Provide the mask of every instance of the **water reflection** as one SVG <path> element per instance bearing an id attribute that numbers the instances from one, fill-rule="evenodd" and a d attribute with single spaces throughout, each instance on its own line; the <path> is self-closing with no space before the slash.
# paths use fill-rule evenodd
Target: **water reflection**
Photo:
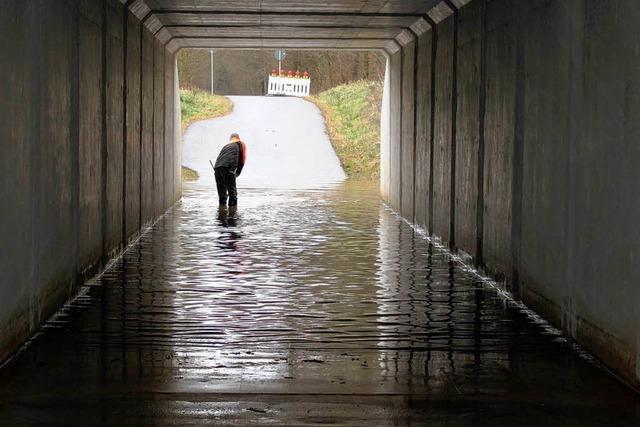
<path id="1" fill-rule="evenodd" d="M 218 225 L 222 228 L 217 238 L 217 248 L 220 254 L 225 254 L 224 259 L 229 259 L 229 255 L 238 251 L 238 242 L 242 239 L 242 234 L 236 228 L 239 220 L 237 210 L 235 207 L 228 208 L 226 207 L 218 207 Z M 237 261 L 237 259 L 233 259 L 232 262 Z"/>
<path id="2" fill-rule="evenodd" d="M 348 182 L 339 187 L 306 190 L 244 189 L 239 210 L 218 210 L 211 189 L 198 184 L 186 189 L 184 199 L 100 278 L 90 282 L 87 292 L 49 322 L 29 347 L 0 372 L 0 419 L 10 425 L 51 421 L 68 425 L 90 419 L 93 424 L 175 424 L 198 423 L 308 425 L 331 423 L 339 425 L 518 425 L 522 424 L 595 425 L 633 425 L 639 422 L 637 396 L 631 393 L 482 283 L 478 278 L 419 235 L 378 201 L 374 186 Z"/>

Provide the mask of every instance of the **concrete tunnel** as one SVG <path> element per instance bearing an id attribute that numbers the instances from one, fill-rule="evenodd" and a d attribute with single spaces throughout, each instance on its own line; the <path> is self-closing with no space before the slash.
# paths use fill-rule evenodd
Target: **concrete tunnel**
<path id="1" fill-rule="evenodd" d="M 180 124 L 176 54 L 182 48 L 375 49 L 387 54 L 381 149 L 381 195 L 393 209 L 497 280 L 516 297 L 587 348 L 627 382 L 640 387 L 640 198 L 634 195 L 640 182 L 640 3 L 634 0 L 425 0 L 263 1 L 99 0 L 0 0 L 0 99 L 1 199 L 0 228 L 0 360 L 6 359 L 79 289 L 84 280 L 97 272 L 181 197 Z"/>

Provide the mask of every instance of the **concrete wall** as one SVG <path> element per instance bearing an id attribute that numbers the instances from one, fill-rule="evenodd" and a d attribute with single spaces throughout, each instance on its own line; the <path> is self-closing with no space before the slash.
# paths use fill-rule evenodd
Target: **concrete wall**
<path id="1" fill-rule="evenodd" d="M 479 172 L 478 163 L 478 158 L 480 146 L 480 92 L 482 75 L 481 68 L 482 36 L 482 2 L 473 2 L 467 7 L 460 10 L 458 17 L 457 76 L 458 76 L 455 132 L 456 150 L 456 172 L 453 177 L 455 185 L 455 214 L 454 221 L 455 245 L 474 257 L 477 251 L 478 217 L 477 213 Z"/>
<path id="2" fill-rule="evenodd" d="M 79 169 L 79 227 L 79 250 L 80 258 L 78 262 L 85 269 L 89 270 L 100 261 L 102 254 L 102 153 L 103 140 L 102 113 L 102 91 L 103 85 L 102 62 L 102 4 L 98 2 L 83 2 L 80 9 L 79 28 L 79 69 L 84 71 L 79 76 L 80 127 L 79 132 L 79 164 L 84 166 Z"/>
<path id="3" fill-rule="evenodd" d="M 486 33 L 485 38 L 486 60 L 485 105 L 486 113 L 484 123 L 484 164 L 480 167 L 484 168 L 483 203 L 484 201 L 482 248 L 483 254 L 482 263 L 493 276 L 509 285 L 513 268 L 512 261 L 512 232 L 514 161 L 516 98 L 516 24 L 513 7 L 507 0 L 501 2 L 486 2 Z"/>
<path id="4" fill-rule="evenodd" d="M 154 135 L 153 131 L 154 125 L 154 58 L 153 37 L 151 33 L 144 28 L 142 31 L 142 87 L 141 100 L 142 104 L 141 121 L 143 129 L 152 129 L 152 132 L 144 132 L 141 136 L 141 180 L 141 220 L 142 224 L 147 224 L 155 217 L 154 202 L 154 191 L 153 187 L 154 179 Z"/>
<path id="5" fill-rule="evenodd" d="M 405 44 L 401 52 L 402 60 L 402 79 L 401 88 L 402 94 L 401 117 L 400 171 L 401 201 L 400 212 L 405 218 L 414 221 L 414 206 L 415 164 L 414 160 L 416 147 L 415 140 L 415 84 L 416 80 L 415 69 L 415 52 L 417 44 L 414 39 Z"/>
<path id="6" fill-rule="evenodd" d="M 172 80 L 173 90 L 172 94 L 173 98 L 173 107 L 174 109 L 172 114 L 173 122 L 173 140 L 171 144 L 173 148 L 173 200 L 178 201 L 182 196 L 182 149 L 181 108 L 179 108 L 180 104 L 180 95 L 179 78 L 177 61 L 174 60 L 172 64 L 173 72 L 173 82 Z M 180 141 L 180 143 L 175 142 Z"/>
<path id="7" fill-rule="evenodd" d="M 396 208 L 400 208 L 401 204 L 401 180 L 402 124 L 402 50 L 400 50 L 388 58 L 388 70 L 389 80 L 388 84 L 389 118 L 388 116 L 390 140 L 388 147 L 388 186 L 389 202 Z"/>
<path id="8" fill-rule="evenodd" d="M 416 40 L 417 50 L 415 54 L 416 68 L 421 74 L 414 79 L 416 88 L 415 99 L 415 149 L 414 208 L 414 221 L 426 230 L 429 226 L 430 210 L 429 188 L 431 168 L 432 112 L 432 62 L 433 46 L 432 41 L 433 33 L 429 32 Z"/>
<path id="9" fill-rule="evenodd" d="M 125 176 L 124 171 L 123 152 L 125 148 L 125 140 L 123 133 L 125 117 L 124 94 L 125 71 L 124 66 L 124 28 L 123 24 L 125 11 L 121 4 L 116 0 L 107 0 L 106 9 L 106 110 L 105 114 L 106 122 L 106 218 L 104 234 L 104 245 L 103 249 L 110 258 L 120 250 L 120 245 L 124 232 L 123 221 L 124 194 L 123 189 Z"/>
<path id="10" fill-rule="evenodd" d="M 437 33 L 435 62 L 434 64 L 436 77 L 435 82 L 434 116 L 433 175 L 432 200 L 433 218 L 433 233 L 440 238 L 445 244 L 450 242 L 451 237 L 451 197 L 453 145 L 452 132 L 455 126 L 453 114 L 455 107 L 453 102 L 454 80 L 454 40 L 455 20 L 451 16 L 439 24 Z"/>
<path id="11" fill-rule="evenodd" d="M 386 200 L 390 200 L 390 158 L 391 136 L 391 77 L 390 67 L 391 65 L 390 57 L 387 57 L 383 87 L 383 93 L 381 106 L 380 139 L 380 192 L 382 197 Z"/>
<path id="12" fill-rule="evenodd" d="M 127 214 L 125 220 L 125 235 L 129 238 L 136 236 L 141 226 L 141 162 L 141 75 L 141 30 L 142 25 L 134 15 L 128 13 L 126 31 L 126 108 L 125 163 L 125 210 Z"/>
<path id="13" fill-rule="evenodd" d="M 164 157 L 164 178 L 163 182 L 164 194 L 164 199 L 163 206 L 167 206 L 173 204 L 175 171 L 174 153 L 174 122 L 173 118 L 174 112 L 174 99 L 173 94 L 175 78 L 175 69 L 173 56 L 167 53 L 164 57 L 164 115 L 163 119 L 164 127 L 163 139 Z"/>
<path id="14" fill-rule="evenodd" d="M 640 2 L 633 0 L 540 0 L 521 2 L 510 0 L 472 0 L 462 7 L 442 9 L 428 19 L 430 28 L 415 39 L 399 39 L 400 49 L 390 57 L 388 163 L 388 195 L 382 193 L 392 207 L 492 275 L 509 291 L 589 349 L 632 384 L 640 387 L 640 293 L 637 282 L 640 277 L 640 226 L 640 198 L 634 196 L 640 179 L 640 60 Z"/>
<path id="15" fill-rule="evenodd" d="M 164 163 L 165 159 L 164 138 L 164 118 L 165 110 L 164 103 L 165 99 L 164 94 L 164 83 L 165 51 L 160 41 L 154 39 L 153 44 L 153 132 L 153 165 L 152 169 L 153 179 L 152 190 L 153 210 L 155 217 L 164 211 L 164 201 L 165 195 L 164 188 L 165 168 Z"/>
<path id="16" fill-rule="evenodd" d="M 175 59 L 156 41 L 157 64 L 148 62 L 154 36 L 118 1 L 61 0 L 55 2 L 40 0 L 0 0 L 0 103 L 3 107 L 0 123 L 0 231 L 0 360 L 6 359 L 45 320 L 76 292 L 83 279 L 95 273 L 105 261 L 139 233 L 141 227 L 162 212 L 181 195 L 174 177 L 179 176 L 179 168 L 173 160 L 175 148 L 173 107 L 175 84 L 164 86 L 164 67 L 174 70 Z M 171 158 L 171 162 L 161 166 L 158 180 L 152 180 L 151 141 L 158 144 L 158 159 Z M 155 100 L 158 105 L 158 120 L 149 120 L 149 106 Z M 148 200 L 159 193 L 155 209 L 150 208 Z M 159 87 L 149 86 L 154 73 L 158 75 Z M 165 115 L 164 99 L 170 106 Z M 172 71 L 165 78 L 174 79 Z"/>

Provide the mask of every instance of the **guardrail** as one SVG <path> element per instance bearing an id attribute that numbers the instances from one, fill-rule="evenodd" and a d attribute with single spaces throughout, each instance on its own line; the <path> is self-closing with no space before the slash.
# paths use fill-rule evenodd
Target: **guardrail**
<path id="1" fill-rule="evenodd" d="M 269 76 L 267 87 L 267 95 L 274 95 L 297 96 L 308 96 L 310 93 L 310 78 L 301 78 L 291 77 Z"/>

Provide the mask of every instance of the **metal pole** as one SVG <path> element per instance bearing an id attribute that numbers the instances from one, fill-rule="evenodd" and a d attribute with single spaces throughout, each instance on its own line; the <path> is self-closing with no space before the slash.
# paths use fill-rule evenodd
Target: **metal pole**
<path id="1" fill-rule="evenodd" d="M 278 76 L 282 75 L 281 74 L 281 60 L 282 59 L 278 59 Z M 280 56 L 278 57 L 280 58 Z"/>
<path id="2" fill-rule="evenodd" d="M 213 96 L 214 90 L 214 65 L 213 61 L 214 57 L 213 49 L 211 49 L 210 52 L 210 65 L 211 89 L 211 93 Z"/>

